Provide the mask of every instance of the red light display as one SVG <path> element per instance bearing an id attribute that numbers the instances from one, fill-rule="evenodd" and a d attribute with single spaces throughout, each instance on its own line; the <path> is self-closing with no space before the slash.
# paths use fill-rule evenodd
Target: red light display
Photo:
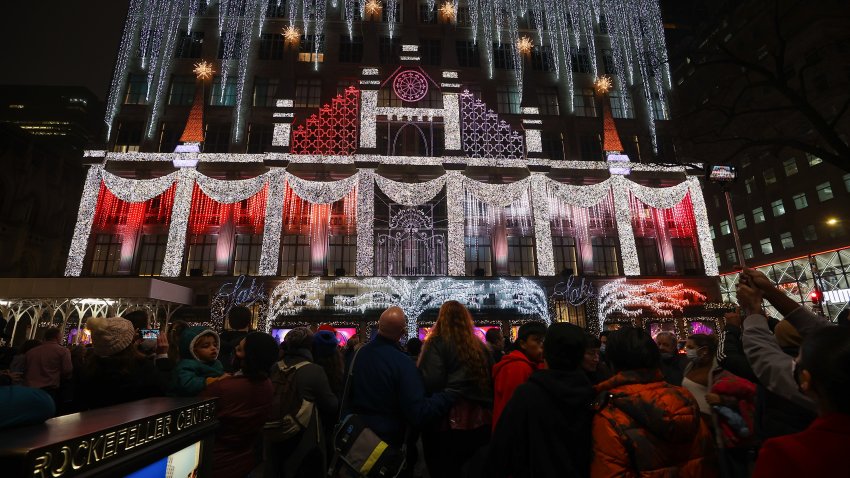
<path id="1" fill-rule="evenodd" d="M 121 200 L 112 193 L 105 185 L 101 183 L 93 225 L 93 229 L 98 232 L 133 233 L 145 224 L 169 225 L 176 187 L 172 185 L 161 194 L 146 201 L 133 203 Z"/>
<path id="2" fill-rule="evenodd" d="M 353 87 L 348 87 L 343 94 L 337 95 L 330 104 L 326 104 L 319 109 L 318 114 L 311 115 L 304 124 L 300 125 L 292 132 L 291 154 L 345 155 L 354 154 L 357 148 L 359 121 L 359 91 Z"/>
<path id="3" fill-rule="evenodd" d="M 252 234 L 259 234 L 263 232 L 268 185 L 266 185 L 254 196 L 239 202 L 228 204 L 221 204 L 203 193 L 199 186 L 195 185 L 192 196 L 192 206 L 189 219 L 189 234 L 204 234 L 209 227 L 218 227 L 224 225 L 228 220 L 232 220 L 237 227 L 245 227 L 250 228 Z"/>

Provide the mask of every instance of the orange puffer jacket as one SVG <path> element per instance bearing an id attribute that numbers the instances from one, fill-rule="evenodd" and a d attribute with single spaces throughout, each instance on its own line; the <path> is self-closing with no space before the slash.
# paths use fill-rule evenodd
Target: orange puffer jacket
<path id="1" fill-rule="evenodd" d="M 597 385 L 596 390 L 603 394 L 600 410 L 594 418 L 593 423 L 594 454 L 591 467 L 591 477 L 716 477 L 710 431 L 700 418 L 699 408 L 693 396 L 684 388 L 667 384 L 659 370 L 633 370 L 619 373 L 610 379 Z"/>

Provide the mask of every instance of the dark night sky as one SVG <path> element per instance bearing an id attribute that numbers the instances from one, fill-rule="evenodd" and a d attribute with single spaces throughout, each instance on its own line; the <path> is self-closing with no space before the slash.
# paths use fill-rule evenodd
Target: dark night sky
<path id="1" fill-rule="evenodd" d="M 3 2 L 4 11 L 0 17 L 0 36 L 3 46 L 0 50 L 0 84 L 55 85 L 86 86 L 104 101 L 111 78 L 128 4 L 128 0 L 8 0 Z"/>

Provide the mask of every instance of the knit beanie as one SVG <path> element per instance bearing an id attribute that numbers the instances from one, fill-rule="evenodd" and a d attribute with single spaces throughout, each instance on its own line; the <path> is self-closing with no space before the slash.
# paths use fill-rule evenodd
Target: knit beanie
<path id="1" fill-rule="evenodd" d="M 774 330 L 775 338 L 780 347 L 784 348 L 799 347 L 802 343 L 802 337 L 789 321 L 785 320 L 781 320 Z"/>
<path id="2" fill-rule="evenodd" d="M 132 323 L 128 320 L 118 317 L 107 318 L 101 317 L 92 317 L 87 320 L 86 326 L 91 332 L 94 354 L 100 357 L 108 357 L 116 354 L 122 351 L 131 345 L 136 335 L 135 329 Z"/>
<path id="3" fill-rule="evenodd" d="M 297 349 L 308 349 L 312 348 L 313 336 L 312 332 L 309 328 L 301 326 L 303 327 L 297 327 L 289 331 L 284 338 L 284 343 L 288 351 L 293 351 Z"/>
<path id="4" fill-rule="evenodd" d="M 316 333 L 313 337 L 313 352 L 315 357 L 327 357 L 332 355 L 337 351 L 339 342 L 336 336 L 332 331 L 322 330 Z"/>
<path id="5" fill-rule="evenodd" d="M 549 368 L 555 370 L 560 370 L 565 371 L 574 370 L 580 365 L 583 358 L 586 344 L 584 329 L 575 325 L 567 323 L 554 323 L 548 327 L 545 337 L 543 350 L 543 355 Z"/>

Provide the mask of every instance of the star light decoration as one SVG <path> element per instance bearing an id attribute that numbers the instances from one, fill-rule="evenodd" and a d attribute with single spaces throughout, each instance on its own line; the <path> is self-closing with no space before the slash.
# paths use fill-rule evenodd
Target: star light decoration
<path id="1" fill-rule="evenodd" d="M 212 78 L 215 72 L 212 64 L 206 61 L 202 61 L 194 64 L 193 74 L 194 72 L 197 79 L 204 81 Z"/>
<path id="2" fill-rule="evenodd" d="M 530 54 L 534 46 L 533 40 L 527 36 L 521 36 L 517 42 L 517 49 L 521 54 L 526 55 Z"/>
<path id="3" fill-rule="evenodd" d="M 380 16 L 383 6 L 379 0 L 368 0 L 365 4 L 364 9 L 365 13 L 373 19 L 376 17 Z"/>
<path id="4" fill-rule="evenodd" d="M 446 1 L 440 6 L 439 11 L 441 16 L 445 22 L 454 22 L 456 13 L 454 3 L 451 1 Z"/>
<path id="5" fill-rule="evenodd" d="M 609 93 L 613 86 L 613 83 L 610 77 L 606 75 L 598 77 L 594 83 L 594 88 L 598 95 L 605 95 Z"/>
<path id="6" fill-rule="evenodd" d="M 600 330 L 604 327 L 605 320 L 612 314 L 616 313 L 629 318 L 642 317 L 646 311 L 661 317 L 672 317 L 676 313 L 681 313 L 685 307 L 699 301 L 705 301 L 707 297 L 694 289 L 686 288 L 683 284 L 665 285 L 661 280 L 648 283 L 628 283 L 626 278 L 617 279 L 602 286 L 598 293 L 598 318 Z"/>
<path id="7" fill-rule="evenodd" d="M 291 25 L 283 29 L 283 35 L 286 42 L 291 45 L 297 45 L 300 41 L 301 36 L 301 32 L 295 26 Z"/>

